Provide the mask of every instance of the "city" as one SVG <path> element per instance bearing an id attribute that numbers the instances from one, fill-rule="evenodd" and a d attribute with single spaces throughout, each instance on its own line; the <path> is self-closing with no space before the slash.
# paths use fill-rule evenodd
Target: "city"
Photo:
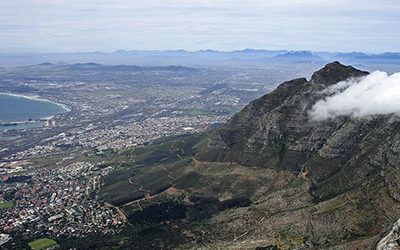
<path id="1" fill-rule="evenodd" d="M 219 72 L 203 69 L 191 69 L 181 72 L 181 68 L 175 69 L 145 69 L 145 76 L 132 76 L 127 83 L 119 83 L 127 80 L 131 72 L 110 72 L 115 75 L 108 83 L 98 83 L 95 74 L 101 74 L 102 66 L 97 66 L 89 69 L 89 77 L 65 79 L 64 73 L 53 73 L 51 69 L 43 69 L 42 64 L 32 68 L 26 80 L 21 82 L 19 68 L 3 73 L 0 91 L 7 92 L 12 85 L 13 91 L 23 90 L 27 87 L 36 90 L 26 95 L 34 94 L 65 106 L 68 111 L 39 122 L 43 125 L 25 129 L 14 129 L 11 125 L 0 131 L 0 153 L 2 157 L 0 164 L 0 222 L 2 237 L 0 243 L 16 246 L 22 242 L 31 242 L 35 240 L 68 238 L 96 234 L 116 234 L 126 222 L 124 215 L 115 207 L 96 198 L 104 176 L 117 166 L 110 161 L 111 156 L 126 150 L 141 147 L 160 139 L 176 136 L 200 133 L 225 122 L 234 112 L 240 108 L 253 96 L 257 96 L 274 86 L 268 82 L 258 83 L 259 78 L 256 74 L 251 90 L 240 86 L 242 77 L 249 78 L 249 73 L 230 73 L 226 70 Z M 158 78 L 162 83 L 144 84 L 139 82 Z M 182 80 L 187 81 L 191 78 L 195 83 L 185 84 L 185 89 L 178 88 Z M 34 79 L 39 72 L 49 79 L 41 80 Z M 220 83 L 230 81 L 230 85 Z M 179 78 L 173 75 L 186 75 Z M 129 82 L 139 81 L 136 85 Z M 87 67 L 80 65 L 75 67 Z"/>

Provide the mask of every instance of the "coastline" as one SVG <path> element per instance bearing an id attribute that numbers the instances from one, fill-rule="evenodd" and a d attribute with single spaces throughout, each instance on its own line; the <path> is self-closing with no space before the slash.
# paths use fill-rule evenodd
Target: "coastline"
<path id="1" fill-rule="evenodd" d="M 62 108 L 66 112 L 70 112 L 71 110 L 67 105 L 60 103 L 47 99 L 41 97 L 37 95 L 27 95 L 19 94 L 4 92 L 0 92 L 0 95 L 6 95 L 11 96 L 33 100 L 38 101 L 51 103 L 56 105 Z M 44 119 L 47 117 L 44 117 L 40 119 Z"/>
<path id="2" fill-rule="evenodd" d="M 25 124 L 32 124 L 41 122 L 45 122 L 50 120 L 55 116 L 49 116 L 44 118 L 32 119 L 19 121 L 5 122 L 1 122 L 0 120 L 0 127 L 11 127 L 20 125 Z"/>
<path id="3" fill-rule="evenodd" d="M 0 119 L 0 133 L 9 129 L 19 129 L 24 128 L 27 126 L 32 127 L 30 126 L 35 126 L 35 124 L 44 124 L 48 121 L 52 119 L 56 115 L 44 115 L 43 117 L 39 117 L 34 119 L 16 120 L 18 119 L 11 121 L 1 121 Z M 60 114 L 62 114 L 70 112 L 71 110 L 67 105 L 55 102 L 48 99 L 43 98 L 37 95 L 26 95 L 11 93 L 4 92 L 0 92 L 0 95 L 6 96 L 10 96 L 19 98 L 23 98 L 35 101 L 43 102 L 55 105 L 61 109 L 59 113 Z"/>

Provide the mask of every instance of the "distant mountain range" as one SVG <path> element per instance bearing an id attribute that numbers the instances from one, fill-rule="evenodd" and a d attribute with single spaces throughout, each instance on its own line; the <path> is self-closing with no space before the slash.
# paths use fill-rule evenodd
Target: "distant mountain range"
<path id="1" fill-rule="evenodd" d="M 54 53 L 0 53 L 0 66 L 13 66 L 30 65 L 44 63 L 88 63 L 112 64 L 147 65 L 151 66 L 158 65 L 176 65 L 205 66 L 210 65 L 233 66 L 261 66 L 267 64 L 277 64 L 308 63 L 322 65 L 330 61 L 335 60 L 345 63 L 358 64 L 398 64 L 400 61 L 400 53 L 392 53 L 370 54 L 358 52 L 344 53 L 301 51 L 275 50 L 265 50 L 245 49 L 227 52 L 211 50 L 190 51 L 180 50 L 119 50 L 111 53 L 101 52 Z"/>

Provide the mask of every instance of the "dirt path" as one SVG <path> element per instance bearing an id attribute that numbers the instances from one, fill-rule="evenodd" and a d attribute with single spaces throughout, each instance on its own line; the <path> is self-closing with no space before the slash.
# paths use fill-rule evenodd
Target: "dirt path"
<path id="1" fill-rule="evenodd" d="M 104 203 L 106 207 L 112 208 L 117 210 L 119 216 L 120 216 L 124 223 L 129 224 L 127 225 L 131 225 L 129 221 L 126 216 L 120 208 L 111 204 L 107 202 Z"/>

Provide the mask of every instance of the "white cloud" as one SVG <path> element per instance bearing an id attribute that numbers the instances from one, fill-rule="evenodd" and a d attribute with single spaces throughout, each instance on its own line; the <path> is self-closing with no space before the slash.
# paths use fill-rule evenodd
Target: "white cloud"
<path id="1" fill-rule="evenodd" d="M 330 95 L 324 99 L 317 102 L 310 111 L 310 116 L 312 120 L 319 121 L 330 119 L 333 119 L 340 116 L 349 116 L 355 118 L 366 118 L 377 115 L 400 114 L 400 73 L 396 73 L 392 75 L 380 71 L 376 71 L 365 77 L 354 79 L 350 79 L 346 81 L 340 82 L 326 89 L 323 92 Z"/>

